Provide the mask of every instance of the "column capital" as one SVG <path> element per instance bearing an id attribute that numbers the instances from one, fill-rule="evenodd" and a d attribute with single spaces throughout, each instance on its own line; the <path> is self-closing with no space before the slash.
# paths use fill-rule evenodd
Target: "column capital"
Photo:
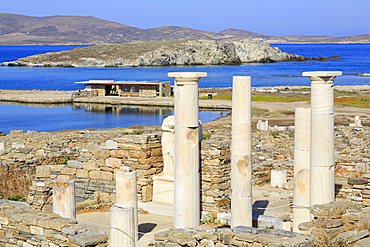
<path id="1" fill-rule="evenodd" d="M 336 76 L 338 76 L 342 75 L 342 71 L 310 71 L 308 72 L 304 72 L 303 71 L 302 76 L 306 76 L 310 78 L 312 84 L 313 83 L 332 83 Z"/>
<path id="2" fill-rule="evenodd" d="M 207 75 L 207 73 L 203 72 L 170 72 L 169 74 L 168 72 L 168 77 L 172 77 L 174 78 L 176 82 L 183 82 L 181 83 L 188 82 L 197 83 L 200 79 L 200 78 L 208 76 Z"/>

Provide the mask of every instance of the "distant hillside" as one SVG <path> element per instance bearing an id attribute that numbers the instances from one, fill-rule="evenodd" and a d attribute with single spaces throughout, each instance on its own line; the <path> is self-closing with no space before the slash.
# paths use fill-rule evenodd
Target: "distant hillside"
<path id="1" fill-rule="evenodd" d="M 255 41 L 260 41 L 268 43 L 292 43 L 296 42 L 305 43 L 351 43 L 355 42 L 366 43 L 370 43 L 370 34 L 366 35 L 336 38 L 325 36 L 305 36 L 299 35 L 277 36 L 272 36 L 241 30 L 231 28 L 220 32 L 212 32 L 192 29 L 185 27 L 167 26 L 148 29 L 142 29 L 96 18 L 92 16 L 60 16 L 36 17 L 12 14 L 0 14 L 0 45 L 41 44 L 114 44 L 129 43 L 139 41 L 158 41 L 169 40 L 192 39 L 208 39 L 222 41 L 236 41 L 240 40 Z"/>

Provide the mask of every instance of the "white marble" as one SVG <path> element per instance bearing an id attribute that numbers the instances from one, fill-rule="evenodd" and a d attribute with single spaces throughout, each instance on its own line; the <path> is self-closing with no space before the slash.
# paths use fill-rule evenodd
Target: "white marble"
<path id="1" fill-rule="evenodd" d="M 310 213 L 308 208 L 310 205 L 310 117 L 311 111 L 310 107 L 306 107 L 302 108 L 295 108 L 295 131 L 294 154 L 294 168 L 293 205 L 293 232 L 300 232 L 297 226 L 301 223 L 310 221 L 311 219 Z"/>
<path id="2" fill-rule="evenodd" d="M 287 171 L 285 170 L 281 170 L 275 169 L 277 170 L 271 170 L 270 177 L 270 186 L 275 188 L 275 187 L 279 188 L 283 188 L 284 185 L 287 181 Z"/>
<path id="3" fill-rule="evenodd" d="M 200 152 L 199 139 L 199 117 L 198 82 L 201 77 L 207 76 L 207 73 L 193 72 L 174 72 L 167 75 L 174 78 L 175 82 L 174 94 L 175 92 L 175 106 L 174 151 L 174 225 L 175 228 L 195 227 L 200 225 L 200 175 L 199 156 Z"/>
<path id="4" fill-rule="evenodd" d="M 304 76 L 308 76 L 311 81 L 311 141 L 310 148 L 311 152 L 310 159 L 311 174 L 310 203 L 311 205 L 328 203 L 335 200 L 334 167 L 334 99 L 333 84 L 335 77 L 341 75 L 342 71 L 315 71 L 313 72 L 305 72 L 301 74 Z"/>
<path id="5" fill-rule="evenodd" d="M 2 154 L 6 153 L 6 149 L 5 142 L 3 141 L 1 142 L 0 143 L 0 154 Z"/>
<path id="6" fill-rule="evenodd" d="M 53 213 L 58 213 L 61 217 L 65 218 L 69 218 L 76 219 L 76 214 L 75 191 L 75 184 L 74 180 L 57 180 L 53 182 Z"/>
<path id="7" fill-rule="evenodd" d="M 231 164 L 231 227 L 233 228 L 240 225 L 252 227 L 252 175 L 251 152 L 251 77 L 247 76 L 233 76 L 232 125 Z"/>
<path id="8" fill-rule="evenodd" d="M 121 204 L 128 205 L 132 206 L 134 210 L 134 214 L 133 218 L 136 228 L 135 233 L 136 231 L 135 240 L 138 240 L 137 228 L 138 226 L 138 211 L 137 188 L 137 171 L 132 171 L 127 167 L 123 167 L 122 169 L 116 172 L 116 204 Z"/>
<path id="9" fill-rule="evenodd" d="M 137 225 L 134 220 L 135 215 L 135 211 L 134 207 L 130 205 L 120 204 L 116 204 L 110 208 L 110 227 L 111 225 L 110 233 L 109 246 L 114 247 L 135 247 L 137 242 L 136 238 L 137 234 Z"/>
<path id="10" fill-rule="evenodd" d="M 163 175 L 168 176 L 173 176 L 174 174 L 174 123 L 175 117 L 173 116 L 168 116 L 163 120 L 162 127 L 162 132 L 163 130 L 161 142 L 162 146 L 162 154 L 164 167 L 163 170 Z"/>

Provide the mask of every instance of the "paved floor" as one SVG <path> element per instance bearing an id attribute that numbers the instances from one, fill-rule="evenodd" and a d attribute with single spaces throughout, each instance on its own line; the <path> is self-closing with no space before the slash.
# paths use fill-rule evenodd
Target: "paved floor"
<path id="1" fill-rule="evenodd" d="M 138 228 L 139 234 L 139 239 L 137 247 L 144 247 L 153 242 L 154 236 L 155 233 L 170 229 L 173 225 L 173 218 L 171 217 L 149 214 L 139 214 L 138 217 L 139 224 Z M 77 214 L 77 219 L 79 223 L 86 224 L 98 227 L 102 231 L 106 232 L 109 237 L 110 227 L 110 212 L 90 212 L 88 213 Z"/>

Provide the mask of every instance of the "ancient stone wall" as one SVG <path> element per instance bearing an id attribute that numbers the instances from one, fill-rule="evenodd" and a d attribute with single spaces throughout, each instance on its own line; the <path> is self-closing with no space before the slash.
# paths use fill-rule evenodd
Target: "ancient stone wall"
<path id="1" fill-rule="evenodd" d="M 183 229 L 176 229 L 162 232 L 155 234 L 155 245 L 163 247 L 178 246 L 195 246 L 193 247 L 214 246 L 222 247 L 231 246 L 256 246 L 260 247 L 281 246 L 370 246 L 370 240 L 369 224 L 370 216 L 370 207 L 362 209 L 358 203 L 342 201 L 332 203 L 310 206 L 310 212 L 314 217 L 313 221 L 301 223 L 299 227 L 301 234 L 293 232 L 275 229 L 264 229 L 251 227 L 237 226 L 234 229 L 203 225 L 197 228 Z"/>
<path id="2" fill-rule="evenodd" d="M 138 187 L 139 199 L 144 202 L 151 201 L 153 192 L 152 185 L 152 176 L 161 173 L 163 168 L 161 145 L 161 131 L 140 134 L 143 130 L 125 129 L 102 131 L 87 131 L 56 132 L 52 133 L 12 131 L 9 135 L 0 137 L 0 141 L 5 141 L 6 152 L 0 155 L 0 165 L 2 169 L 15 167 L 25 180 L 29 181 L 31 189 L 28 199 L 35 207 L 47 211 L 51 211 L 51 182 L 56 179 L 74 179 L 76 183 L 77 201 L 81 202 L 87 198 L 96 199 L 102 203 L 113 203 L 115 199 L 115 189 L 114 172 L 122 166 L 129 166 L 138 172 Z M 368 181 L 370 162 L 369 141 L 370 127 L 354 128 L 343 126 L 337 126 L 335 130 L 336 192 L 337 198 L 362 202 L 364 206 L 369 204 L 370 185 Z M 201 145 L 201 157 L 202 161 L 201 172 L 201 205 L 203 211 L 217 213 L 230 212 L 230 152 L 231 126 L 225 125 L 219 128 L 203 130 L 203 139 Z M 288 171 L 288 189 L 293 177 L 294 139 L 294 130 L 290 128 L 280 131 L 253 131 L 252 147 L 253 183 L 257 185 L 269 182 L 270 170 L 275 169 L 283 169 Z M 355 182 L 349 182 L 349 177 L 358 178 Z"/>
<path id="3" fill-rule="evenodd" d="M 100 246 L 98 247 L 108 246 L 108 238 L 106 233 L 99 231 L 96 227 L 80 224 L 76 220 L 72 219 L 62 218 L 58 215 L 50 213 L 41 213 L 30 210 L 27 204 L 23 203 L 9 202 L 0 200 L 0 246 L 20 246 L 24 247 L 39 246 L 46 246 L 50 247 L 63 246 Z"/>

